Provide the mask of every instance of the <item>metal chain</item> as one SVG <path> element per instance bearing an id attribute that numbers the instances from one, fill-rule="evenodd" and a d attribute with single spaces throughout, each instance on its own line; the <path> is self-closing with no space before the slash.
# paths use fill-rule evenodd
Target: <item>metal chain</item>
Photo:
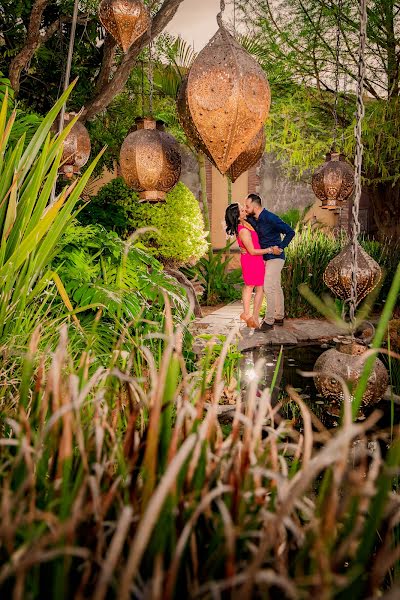
<path id="1" fill-rule="evenodd" d="M 338 128 L 339 124 L 338 119 L 338 106 L 339 84 L 339 65 L 341 42 L 341 22 L 342 0 L 338 0 L 337 9 L 337 30 L 336 41 L 335 64 L 335 88 L 334 107 L 333 109 L 334 119 L 333 142 L 332 147 L 335 151 L 336 147 L 336 144 Z"/>
<path id="2" fill-rule="evenodd" d="M 220 0 L 220 11 L 217 16 L 217 22 L 220 28 L 221 27 L 223 26 L 222 19 L 222 15 L 225 10 L 225 2 L 224 0 Z"/>
<path id="3" fill-rule="evenodd" d="M 363 97 L 365 74 L 365 52 L 366 40 L 367 18 L 367 0 L 360 0 L 360 20 L 359 55 L 357 85 L 357 93 L 356 122 L 354 130 L 356 141 L 355 166 L 355 188 L 352 212 L 352 234 L 351 238 L 352 248 L 352 273 L 350 304 L 350 317 L 354 332 L 355 326 L 355 313 L 357 305 L 357 257 L 358 237 L 360 232 L 359 215 L 359 208 L 362 190 L 361 183 L 363 151 L 362 134 L 362 123 L 365 112 Z"/>

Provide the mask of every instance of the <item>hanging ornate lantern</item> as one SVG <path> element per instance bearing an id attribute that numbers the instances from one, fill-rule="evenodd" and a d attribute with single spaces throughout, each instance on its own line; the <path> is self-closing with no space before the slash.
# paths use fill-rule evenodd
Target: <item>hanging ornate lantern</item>
<path id="1" fill-rule="evenodd" d="M 316 388 L 320 394 L 334 403 L 339 403 L 343 401 L 343 389 L 341 383 L 335 376 L 336 375 L 346 381 L 351 391 L 355 389 L 361 377 L 368 356 L 366 347 L 353 338 L 342 337 L 338 342 L 335 348 L 331 348 L 320 355 L 315 364 L 314 369 L 319 374 L 314 377 Z M 373 370 L 369 377 L 367 386 L 363 396 L 362 406 L 368 406 L 377 403 L 383 396 L 388 386 L 388 374 L 383 362 L 376 358 Z"/>
<path id="2" fill-rule="evenodd" d="M 187 96 L 187 76 L 183 81 L 178 92 L 177 103 L 178 113 L 180 122 L 188 139 L 192 142 L 196 149 L 204 153 L 213 165 L 216 166 L 212 156 L 207 147 L 204 143 L 192 119 L 189 108 Z M 266 140 L 264 127 L 262 126 L 256 135 L 251 141 L 247 148 L 238 156 L 229 168 L 227 173 L 233 183 L 241 174 L 245 172 L 259 161 L 264 152 Z"/>
<path id="3" fill-rule="evenodd" d="M 102 0 L 99 5 L 98 12 L 100 20 L 105 29 L 110 33 L 121 47 L 125 53 L 132 45 L 149 27 L 151 18 L 148 8 L 139 0 Z"/>
<path id="4" fill-rule="evenodd" d="M 130 133 L 124 141 L 120 151 L 120 164 L 122 176 L 127 184 L 139 193 L 140 200 L 153 202 L 164 200 L 168 191 L 172 189 L 179 179 L 181 170 L 181 158 L 178 144 L 174 138 L 164 131 L 163 123 L 152 118 L 136 118 L 136 130 Z"/>
<path id="5" fill-rule="evenodd" d="M 271 98 L 269 84 L 260 66 L 228 32 L 221 24 L 218 31 L 196 58 L 189 72 L 186 87 L 180 94 L 181 101 L 177 105 L 182 123 L 186 125 L 185 132 L 197 148 L 199 143 L 199 138 L 221 173 L 225 174 L 241 153 L 245 151 L 260 130 L 268 116 Z"/>
<path id="6" fill-rule="evenodd" d="M 354 188 L 354 171 L 351 165 L 345 161 L 343 155 L 337 152 L 333 152 L 326 155 L 326 162 L 313 173 L 312 180 L 312 188 L 314 193 L 322 202 L 322 208 L 333 210 L 337 209 L 352 193 Z"/>
<path id="7" fill-rule="evenodd" d="M 227 172 L 232 182 L 239 178 L 239 176 L 245 172 L 258 162 L 264 154 L 266 139 L 264 127 L 262 127 L 258 133 L 249 144 L 245 151 L 240 154 L 230 167 Z"/>
<path id="8" fill-rule="evenodd" d="M 63 152 L 61 160 L 60 172 L 67 178 L 72 178 L 74 174 L 79 174 L 80 170 L 87 162 L 89 158 L 91 150 L 91 144 L 89 134 L 85 126 L 78 120 L 74 125 L 64 141 L 63 148 Z M 64 116 L 64 126 L 77 115 L 74 113 L 66 113 Z M 53 124 L 52 131 L 57 132 L 57 124 Z"/>
<path id="9" fill-rule="evenodd" d="M 185 77 L 182 82 L 179 88 L 177 98 L 177 110 L 180 123 L 188 139 L 198 151 L 203 152 L 212 163 L 215 164 L 211 155 L 203 141 L 192 119 L 190 112 L 187 95 L 187 89 L 188 77 Z"/>
<path id="10" fill-rule="evenodd" d="M 353 268 L 352 261 L 352 246 L 350 242 L 335 258 L 331 260 L 326 269 L 323 276 L 323 280 L 336 296 L 345 301 L 350 299 L 351 295 L 352 272 Z M 361 246 L 357 242 L 357 263 L 356 268 L 357 290 L 357 304 L 366 297 L 376 286 L 379 282 L 382 274 L 381 269 L 377 262 L 369 256 Z"/>

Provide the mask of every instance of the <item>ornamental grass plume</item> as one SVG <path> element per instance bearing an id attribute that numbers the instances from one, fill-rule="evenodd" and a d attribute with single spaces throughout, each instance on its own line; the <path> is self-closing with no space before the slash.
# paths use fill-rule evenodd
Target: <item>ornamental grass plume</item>
<path id="1" fill-rule="evenodd" d="M 14 390 L 16 407 L 3 418 L 0 460 L 0 589 L 5 598 L 119 598 L 208 598 L 227 593 L 234 597 L 327 598 L 365 598 L 393 585 L 400 554 L 398 539 L 400 500 L 395 493 L 400 457 L 399 427 L 394 428 L 391 448 L 386 450 L 389 432 L 376 432 L 377 412 L 361 423 L 353 423 L 350 402 L 346 402 L 342 427 L 327 431 L 292 388 L 287 391 L 299 408 L 303 426 L 298 430 L 280 416 L 280 405 L 271 406 L 271 389 L 258 392 L 256 378 L 238 400 L 230 432 L 224 434 L 217 417 L 218 395 L 223 391 L 223 360 L 235 335 L 233 331 L 222 348 L 212 384 L 204 372 L 188 372 L 182 349 L 182 328 L 174 329 L 167 302 L 163 353 L 158 363 L 145 345 L 135 350 L 143 359 L 115 352 L 109 367 L 89 371 L 89 354 L 83 355 L 78 368 L 68 354 L 67 327 L 61 329 L 58 347 L 51 356 L 38 357 L 39 331 L 23 360 L 21 382 Z M 213 385 L 213 402 L 204 409 L 209 385 Z M 255 369 L 261 375 L 261 361 Z"/>

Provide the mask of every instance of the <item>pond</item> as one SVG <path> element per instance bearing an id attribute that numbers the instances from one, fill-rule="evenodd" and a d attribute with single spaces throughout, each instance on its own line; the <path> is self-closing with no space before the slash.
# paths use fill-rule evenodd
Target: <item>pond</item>
<path id="1" fill-rule="evenodd" d="M 314 413 L 328 427 L 338 426 L 337 408 L 330 401 L 323 398 L 317 391 L 312 378 L 301 376 L 300 371 L 313 371 L 314 365 L 317 359 L 329 346 L 325 345 L 309 345 L 284 347 L 277 375 L 276 384 L 272 396 L 272 403 L 276 404 L 281 399 L 288 396 L 285 390 L 288 385 L 296 390 Z M 260 358 L 264 360 L 263 374 L 259 384 L 260 390 L 270 387 L 275 373 L 280 352 L 280 346 L 262 346 L 252 350 L 243 352 L 243 357 L 241 363 L 241 374 L 242 384 L 245 388 L 256 376 L 255 365 Z M 390 427 L 392 423 L 400 423 L 400 407 L 384 399 L 373 407 L 364 410 L 360 418 L 365 418 L 373 410 L 377 408 L 384 413 L 379 423 L 379 427 Z M 299 412 L 292 402 L 289 406 L 285 406 L 281 409 L 286 417 L 290 418 Z"/>

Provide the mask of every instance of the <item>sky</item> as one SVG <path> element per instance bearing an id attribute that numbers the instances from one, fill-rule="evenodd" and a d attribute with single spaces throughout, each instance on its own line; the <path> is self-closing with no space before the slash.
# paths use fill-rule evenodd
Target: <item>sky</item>
<path id="1" fill-rule="evenodd" d="M 199 52 L 216 32 L 218 27 L 216 21 L 216 15 L 218 14 L 220 4 L 219 0 L 183 0 L 179 7 L 175 16 L 169 24 L 166 30 L 175 36 L 180 34 L 184 40 L 190 44 L 194 45 L 194 51 Z M 224 13 L 229 21 L 232 12 L 230 2 L 226 1 L 226 9 Z"/>

